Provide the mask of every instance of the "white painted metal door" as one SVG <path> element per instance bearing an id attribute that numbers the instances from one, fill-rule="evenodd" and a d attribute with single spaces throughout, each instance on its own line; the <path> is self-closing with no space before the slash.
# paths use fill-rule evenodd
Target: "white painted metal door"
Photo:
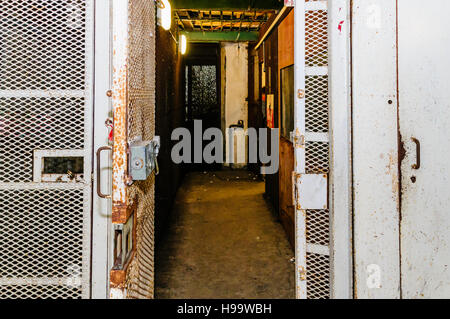
<path id="1" fill-rule="evenodd" d="M 0 2 L 0 214 L 0 298 L 88 298 L 90 294 L 90 249 L 92 188 L 91 183 L 92 164 L 93 74 L 93 26 L 94 0 L 11 0 Z"/>
<path id="2" fill-rule="evenodd" d="M 295 170 L 293 174 L 296 240 L 295 244 L 296 264 L 296 296 L 300 299 L 314 299 L 329 298 L 331 294 L 330 273 L 330 212 L 328 208 L 329 141 L 328 80 L 328 1 L 313 1 L 297 0 L 295 4 L 295 110 L 294 152 L 295 156 Z"/>
<path id="3" fill-rule="evenodd" d="M 399 120 L 401 136 L 404 145 L 405 155 L 401 165 L 401 186 L 402 190 L 401 213 L 401 289 L 403 298 L 450 298 L 450 193 L 449 189 L 450 175 L 450 85 L 450 21 L 445 15 L 450 9 L 450 2 L 446 0 L 425 1 L 421 0 L 398 0 Z"/>

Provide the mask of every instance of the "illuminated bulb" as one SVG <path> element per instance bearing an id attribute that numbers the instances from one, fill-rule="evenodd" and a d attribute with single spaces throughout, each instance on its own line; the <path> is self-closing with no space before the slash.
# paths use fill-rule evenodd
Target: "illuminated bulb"
<path id="1" fill-rule="evenodd" d="M 187 39 L 185 35 L 181 35 L 180 42 L 181 53 L 183 56 L 186 52 L 187 48 Z"/>
<path id="2" fill-rule="evenodd" d="M 164 7 L 165 8 L 161 9 L 161 23 L 162 27 L 166 30 L 170 30 L 172 21 L 172 17 L 171 6 L 170 2 L 167 0 L 162 0 L 163 5 L 164 3 Z"/>

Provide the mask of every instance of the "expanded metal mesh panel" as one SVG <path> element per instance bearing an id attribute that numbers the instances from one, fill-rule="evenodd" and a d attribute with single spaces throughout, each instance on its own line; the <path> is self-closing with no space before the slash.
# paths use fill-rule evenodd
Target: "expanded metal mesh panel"
<path id="1" fill-rule="evenodd" d="M 328 32 L 327 11 L 318 10 L 316 11 L 307 11 L 305 18 L 305 31 L 306 47 L 305 52 L 306 66 L 328 66 Z"/>
<path id="2" fill-rule="evenodd" d="M 329 210 L 307 210 L 306 220 L 307 224 L 307 231 L 306 238 L 308 243 L 319 245 L 323 245 L 325 246 L 329 245 Z"/>
<path id="3" fill-rule="evenodd" d="M 44 189 L 42 190 L 0 190 L 0 210 L 2 214 L 0 226 L 0 242 L 2 246 L 0 253 L 0 277 L 5 278 L 48 277 L 57 277 L 77 267 L 81 270 L 82 264 L 83 232 L 83 215 L 79 212 L 83 212 L 83 190 L 56 190 Z"/>
<path id="4" fill-rule="evenodd" d="M 33 182 L 33 173 L 42 174 L 40 162 L 34 163 L 34 151 L 51 151 L 54 156 L 58 156 L 58 152 L 78 150 L 85 154 L 83 176 L 91 176 L 92 117 L 93 13 L 93 0 L 10 0 L 0 2 L 0 216 L 0 242 L 2 246 L 0 253 L 0 298 L 85 298 L 89 296 L 91 183 L 90 179 L 76 183 L 62 183 L 57 178 L 55 183 L 42 184 Z"/>
<path id="5" fill-rule="evenodd" d="M 83 90 L 85 86 L 85 65 L 83 57 L 85 52 L 86 22 L 86 7 L 90 1 L 78 0 L 2 0 L 0 4 L 0 33 L 1 43 L 0 90 L 11 89 L 16 90 L 35 89 L 50 90 L 59 89 L 70 90 L 79 89 Z"/>
<path id="6" fill-rule="evenodd" d="M 139 0 L 129 0 L 129 49 L 128 84 L 128 135 L 130 142 L 139 137 L 144 140 L 148 140 L 152 139 L 154 134 L 155 102 L 155 29 L 155 6 L 153 1 Z"/>
<path id="7" fill-rule="evenodd" d="M 0 286 L 0 299 L 81 299 L 82 295 L 80 289 L 75 288 L 71 288 L 67 286 L 38 285 L 29 286 L 24 289 L 24 287 L 19 285 L 13 285 L 9 286 Z"/>
<path id="8" fill-rule="evenodd" d="M 305 127 L 307 133 L 320 133 L 325 136 L 329 133 L 328 78 L 325 71 L 328 66 L 328 22 L 327 12 L 320 4 L 316 3 L 308 8 L 316 8 L 305 11 L 305 62 L 308 74 L 305 79 L 306 83 L 305 90 L 306 94 L 305 101 Z M 330 263 L 329 256 L 315 253 L 307 253 L 307 298 L 311 299 L 324 298 L 330 298 Z M 330 240 L 329 236 L 330 220 L 328 210 L 308 210 L 306 215 L 306 244 L 318 245 L 329 251 Z M 305 169 L 307 174 L 329 174 L 329 142 L 307 139 L 305 149 Z"/>
<path id="9" fill-rule="evenodd" d="M 329 144 L 326 142 L 306 142 L 305 153 L 306 151 L 306 171 L 308 174 L 327 173 L 329 172 Z"/>
<path id="10" fill-rule="evenodd" d="M 144 0 L 129 0 L 129 51 L 128 92 L 128 114 L 129 142 L 139 138 L 146 140 L 152 140 L 155 133 L 155 75 L 156 71 L 155 48 L 155 2 Z M 136 254 L 127 273 L 127 288 L 128 298 L 154 298 L 154 181 L 154 174 L 147 181 L 135 183 L 128 191 L 130 201 L 137 201 L 137 235 Z"/>
<path id="11" fill-rule="evenodd" d="M 328 256 L 311 253 L 307 253 L 307 289 L 308 299 L 328 299 L 330 295 L 330 262 Z"/>
<path id="12" fill-rule="evenodd" d="M 306 132 L 316 132 L 320 133 L 324 132 L 328 132 L 329 119 L 328 102 L 328 76 L 306 76 L 306 93 L 305 102 L 307 106 L 305 112 Z"/>
<path id="13" fill-rule="evenodd" d="M 0 182 L 31 182 L 33 178 L 33 150 L 84 149 L 85 102 L 83 98 L 64 97 L 58 98 L 0 98 Z"/>

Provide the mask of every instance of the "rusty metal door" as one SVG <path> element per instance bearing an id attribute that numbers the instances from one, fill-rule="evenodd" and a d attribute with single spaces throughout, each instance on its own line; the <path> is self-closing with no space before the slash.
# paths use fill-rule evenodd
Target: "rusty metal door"
<path id="1" fill-rule="evenodd" d="M 330 219 L 328 205 L 329 142 L 328 81 L 328 1 L 313 1 L 297 0 L 295 4 L 295 105 L 294 113 L 295 121 L 293 140 L 295 159 L 295 170 L 293 177 L 296 232 L 296 276 L 297 298 L 329 298 L 331 286 L 330 281 Z"/>
<path id="2" fill-rule="evenodd" d="M 445 0 L 422 1 L 418 0 L 399 0 L 398 3 L 399 123 L 404 156 L 401 165 L 401 288 L 403 298 L 450 298 L 450 199 L 449 192 L 450 170 L 448 160 L 450 156 L 449 130 L 450 114 L 450 92 L 449 88 L 450 78 L 450 22 L 444 14 L 450 11 L 450 2 Z"/>
<path id="3" fill-rule="evenodd" d="M 123 250 L 118 239 L 125 233 L 118 236 L 115 245 L 115 252 L 122 249 L 122 253 L 127 253 L 127 257 L 116 263 L 111 271 L 110 290 L 110 298 L 153 298 L 154 280 L 154 199 L 155 173 L 152 173 L 146 181 L 132 182 L 129 173 L 129 145 L 136 141 L 150 141 L 154 138 L 155 130 L 155 56 L 156 10 L 157 2 L 145 0 L 112 0 L 113 46 L 113 87 L 112 94 L 114 114 L 113 161 L 113 191 L 112 195 L 113 207 L 112 221 L 116 230 L 131 228 L 129 252 Z M 121 258 L 119 253 L 114 257 Z"/>
<path id="4" fill-rule="evenodd" d="M 92 151 L 93 85 L 93 0 L 11 0 L 0 2 L 0 233 L 0 298 L 88 298 L 90 294 L 90 243 Z"/>

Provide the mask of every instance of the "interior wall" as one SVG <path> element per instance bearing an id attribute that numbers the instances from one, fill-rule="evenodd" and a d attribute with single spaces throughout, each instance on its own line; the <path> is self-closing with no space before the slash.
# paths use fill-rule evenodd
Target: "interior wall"
<path id="1" fill-rule="evenodd" d="M 248 43 L 238 43 L 224 42 L 221 44 L 222 64 L 222 86 L 224 94 L 223 101 L 224 129 L 228 128 L 232 125 L 236 125 L 241 119 L 244 123 L 244 129 L 247 130 L 248 126 Z M 238 138 L 235 154 L 243 154 L 239 157 L 238 164 L 243 165 L 247 164 L 247 150 L 246 143 L 240 143 Z M 228 137 L 226 134 L 226 158 L 228 158 L 229 152 L 229 144 Z"/>
<path id="2" fill-rule="evenodd" d="M 281 221 L 293 248 L 295 244 L 295 210 L 292 204 L 292 173 L 294 170 L 294 149 L 291 141 L 282 136 L 280 131 L 280 145 L 279 194 L 279 212 Z M 294 10 L 292 10 L 286 18 L 282 21 L 278 27 L 278 78 L 281 79 L 281 70 L 294 64 Z M 278 118 L 281 119 L 281 87 L 278 80 L 278 97 L 279 105 Z"/>
<path id="3" fill-rule="evenodd" d="M 249 73 L 248 98 L 248 125 L 250 128 L 254 128 L 258 130 L 265 127 L 264 119 L 264 115 L 262 109 L 262 104 L 260 92 L 260 84 L 261 78 L 260 71 L 259 54 L 258 50 L 255 50 L 256 43 L 250 43 L 248 48 L 249 60 L 248 66 L 249 68 L 248 75 Z M 258 159 L 258 163 L 248 163 L 248 169 L 259 176 L 262 164 Z M 257 148 L 259 151 L 259 133 L 258 136 L 258 143 Z"/>
<path id="4" fill-rule="evenodd" d="M 279 123 L 278 114 L 278 48 L 278 29 L 275 29 L 268 37 L 266 40 L 259 48 L 258 54 L 260 66 L 260 75 L 261 79 L 260 84 L 260 95 L 262 100 L 262 95 L 273 94 L 275 95 L 274 102 L 274 127 L 277 128 Z M 275 174 L 265 176 L 265 196 L 272 206 L 278 217 L 279 207 L 279 171 Z M 274 19 L 273 17 L 260 31 L 260 37 L 262 37 Z M 266 111 L 264 110 L 263 128 L 267 128 L 267 120 Z M 271 142 L 270 131 L 269 129 L 268 145 L 271 150 Z M 261 109 L 266 108 L 261 101 Z"/>
<path id="5" fill-rule="evenodd" d="M 158 162 L 160 171 L 156 179 L 155 200 L 156 198 L 155 221 L 155 234 L 157 243 L 162 233 L 168 220 L 176 193 L 181 182 L 184 173 L 182 166 L 174 164 L 171 158 L 171 150 L 174 144 L 171 138 L 171 134 L 174 129 L 180 127 L 184 127 L 185 110 L 184 109 L 184 60 L 172 35 L 161 27 L 158 27 L 156 37 L 156 135 L 161 137 L 161 147 Z"/>

